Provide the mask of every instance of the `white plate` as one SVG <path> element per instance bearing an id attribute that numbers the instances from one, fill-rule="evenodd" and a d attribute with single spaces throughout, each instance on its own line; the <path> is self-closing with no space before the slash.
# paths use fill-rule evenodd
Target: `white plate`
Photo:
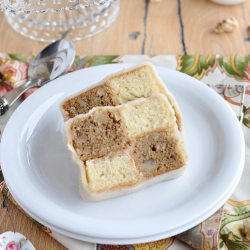
<path id="1" fill-rule="evenodd" d="M 222 98 L 208 87 L 196 80 L 183 74 L 163 68 L 157 66 L 157 70 L 169 89 L 173 92 L 182 110 L 185 130 L 185 139 L 189 155 L 189 161 L 184 175 L 177 179 L 162 183 L 133 194 L 110 200 L 94 203 L 82 201 L 78 191 L 78 173 L 77 168 L 71 160 L 70 154 L 63 143 L 63 121 L 58 106 L 63 99 L 85 87 L 88 87 L 110 74 L 132 65 L 114 64 L 90 68 L 72 73 L 53 81 L 36 92 L 21 105 L 11 118 L 5 129 L 2 139 L 2 149 L 1 156 L 3 173 L 8 186 L 19 203 L 35 217 L 58 229 L 76 235 L 87 236 L 91 238 L 108 239 L 118 242 L 124 240 L 149 237 L 162 234 L 170 236 L 197 225 L 223 204 L 231 193 L 242 172 L 244 157 L 244 140 L 241 128 L 234 113 Z"/>
<path id="2" fill-rule="evenodd" d="M 176 231 L 167 231 L 160 234 L 156 234 L 151 236 L 136 238 L 117 239 L 109 238 L 91 237 L 87 235 L 81 235 L 72 233 L 60 228 L 58 228 L 53 225 L 49 224 L 45 221 L 44 221 L 40 218 L 36 217 L 29 211 L 24 207 L 23 207 L 27 214 L 28 214 L 35 219 L 35 220 L 48 227 L 52 230 L 59 233 L 69 237 L 84 241 L 93 242 L 91 243 L 108 244 L 116 244 L 114 245 L 121 244 L 134 244 L 150 242 L 170 237 L 178 234 L 193 227 L 194 223 L 194 222 L 185 225 L 180 228 L 175 230 Z M 229 196 L 230 196 L 234 189 L 237 185 L 239 180 L 240 180 L 241 175 L 240 173 L 236 176 L 239 178 L 237 178 L 232 186 L 231 190 L 229 190 L 225 197 L 224 201 L 221 203 L 225 203 Z M 198 221 L 202 221 L 206 218 L 213 214 L 215 212 L 220 208 L 220 206 L 216 206 L 208 212 L 206 216 L 201 218 L 197 217 L 196 220 Z"/>

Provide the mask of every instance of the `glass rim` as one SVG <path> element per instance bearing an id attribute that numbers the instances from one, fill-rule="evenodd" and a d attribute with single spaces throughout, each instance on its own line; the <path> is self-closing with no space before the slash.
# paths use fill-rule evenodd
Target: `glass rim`
<path id="1" fill-rule="evenodd" d="M 41 13 L 52 12 L 73 11 L 78 11 L 84 9 L 88 9 L 94 7 L 103 6 L 108 2 L 109 4 L 114 2 L 118 2 L 120 0 L 79 0 L 71 1 L 72 4 L 67 6 L 62 6 L 59 4 L 54 4 L 55 6 L 58 5 L 61 7 L 50 7 L 46 8 L 45 9 L 43 5 L 35 4 L 37 5 L 33 6 L 30 4 L 17 4 L 18 1 L 12 1 L 12 3 L 9 2 L 11 1 L 5 0 L 0 0 L 0 12 L 7 12 L 5 11 L 16 13 L 22 13 L 26 14 L 33 13 Z M 41 0 L 39 1 L 36 2 L 45 2 Z"/>

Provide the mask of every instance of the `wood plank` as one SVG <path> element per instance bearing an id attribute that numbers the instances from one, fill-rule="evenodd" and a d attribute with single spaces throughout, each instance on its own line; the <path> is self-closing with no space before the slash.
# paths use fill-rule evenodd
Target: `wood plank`
<path id="1" fill-rule="evenodd" d="M 188 53 L 193 54 L 197 53 L 202 54 L 239 54 L 243 55 L 249 52 L 250 47 L 249 43 L 245 42 L 244 39 L 246 36 L 246 26 L 245 21 L 242 14 L 242 6 L 240 5 L 230 6 L 218 5 L 206 0 L 186 0 L 182 2 L 182 14 L 184 23 L 184 27 L 185 37 Z M 231 33 L 219 34 L 215 34 L 213 30 L 217 23 L 228 17 L 234 17 L 238 20 L 239 24 L 239 28 Z"/>
<path id="2" fill-rule="evenodd" d="M 62 250 L 66 249 L 66 248 L 56 241 L 46 233 L 43 231 L 41 229 L 37 224 L 32 221 L 19 210 L 11 203 L 9 201 L 8 206 L 8 212 L 7 209 L 0 209 L 0 234 L 7 231 L 15 231 L 19 232 L 24 235 L 30 240 L 37 250 L 53 249 L 54 250 Z"/>
<path id="3" fill-rule="evenodd" d="M 169 0 L 164 0 L 159 3 L 150 3 L 149 5 L 147 25 L 147 30 L 146 34 L 147 34 L 145 53 L 150 55 L 165 54 L 182 54 L 182 47 L 180 41 L 180 34 L 178 18 L 177 11 L 177 1 Z"/>
<path id="4" fill-rule="evenodd" d="M 248 45 L 249 47 L 250 45 L 250 28 L 247 32 L 248 26 L 250 27 L 250 18 L 249 13 L 250 7 L 250 3 L 249 1 L 245 1 L 245 3 L 241 5 L 242 16 L 245 24 L 244 29 L 245 27 L 244 36 L 246 38 L 245 41 Z M 250 52 L 249 50 L 248 54 Z"/>
<path id="5" fill-rule="evenodd" d="M 92 38 L 76 42 L 75 41 L 77 54 L 83 55 L 118 54 L 139 54 L 141 50 L 141 45 L 143 38 L 143 32 L 144 0 L 121 0 L 120 13 L 116 21 L 105 31 L 97 35 Z M 45 45 L 45 43 L 36 42 L 26 38 L 16 33 L 9 25 L 1 12 L 0 14 L 0 51 L 5 52 L 29 54 L 37 54 Z M 130 34 L 135 31 L 141 32 L 137 39 L 130 39 Z"/>
<path id="6" fill-rule="evenodd" d="M 144 24 L 143 26 L 144 8 L 144 0 L 121 0 L 121 4 L 120 13 L 118 18 L 116 22 L 105 32 L 98 35 L 94 38 L 88 41 L 77 42 L 79 54 L 92 54 L 96 55 L 111 54 L 116 54 L 120 55 L 127 54 L 140 54 L 142 41 L 143 41 L 143 32 Z M 133 32 L 139 32 L 137 39 L 133 39 Z"/>

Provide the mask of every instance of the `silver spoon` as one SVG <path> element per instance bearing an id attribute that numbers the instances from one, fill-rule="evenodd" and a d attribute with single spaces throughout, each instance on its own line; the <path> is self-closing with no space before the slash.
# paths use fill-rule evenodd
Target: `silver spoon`
<path id="1" fill-rule="evenodd" d="M 29 66 L 28 73 L 28 81 L 24 84 L 18 87 L 13 89 L 0 99 L 0 116 L 6 113 L 8 110 L 24 92 L 33 87 L 42 86 L 52 80 L 56 78 L 66 72 L 71 66 L 74 60 L 75 56 L 75 49 L 73 44 L 71 41 L 64 39 L 60 39 L 49 45 L 45 48 L 34 58 L 32 60 Z"/>

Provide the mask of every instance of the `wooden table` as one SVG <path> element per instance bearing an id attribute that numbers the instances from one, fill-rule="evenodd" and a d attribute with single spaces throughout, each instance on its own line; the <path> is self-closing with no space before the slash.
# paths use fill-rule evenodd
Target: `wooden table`
<path id="1" fill-rule="evenodd" d="M 250 38 L 248 40 L 247 27 L 250 23 L 250 1 L 246 1 L 244 5 L 231 6 L 221 6 L 214 4 L 207 0 L 164 0 L 160 3 L 151 3 L 146 0 L 121 0 L 121 7 L 120 14 L 117 20 L 109 29 L 93 38 L 76 43 L 77 53 L 82 56 L 91 54 L 95 55 L 106 54 L 146 54 L 150 55 L 163 54 L 181 54 L 185 53 L 193 54 L 197 53 L 204 54 L 247 54 L 250 50 Z M 23 213 L 16 209 L 13 205 L 9 204 L 9 209 L 0 209 L 0 233 L 9 230 L 15 230 L 20 232 L 27 236 L 34 244 L 37 249 L 48 250 L 66 249 L 41 230 L 37 225 L 29 220 Z M 3 14 L 0 14 L 0 52 L 5 52 L 31 54 L 35 54 L 43 48 L 45 44 L 29 40 L 19 35 L 12 30 L 4 18 Z M 232 33 L 222 34 L 215 34 L 213 30 L 217 23 L 223 19 L 231 16 L 235 17 L 239 23 L 239 28 Z"/>

